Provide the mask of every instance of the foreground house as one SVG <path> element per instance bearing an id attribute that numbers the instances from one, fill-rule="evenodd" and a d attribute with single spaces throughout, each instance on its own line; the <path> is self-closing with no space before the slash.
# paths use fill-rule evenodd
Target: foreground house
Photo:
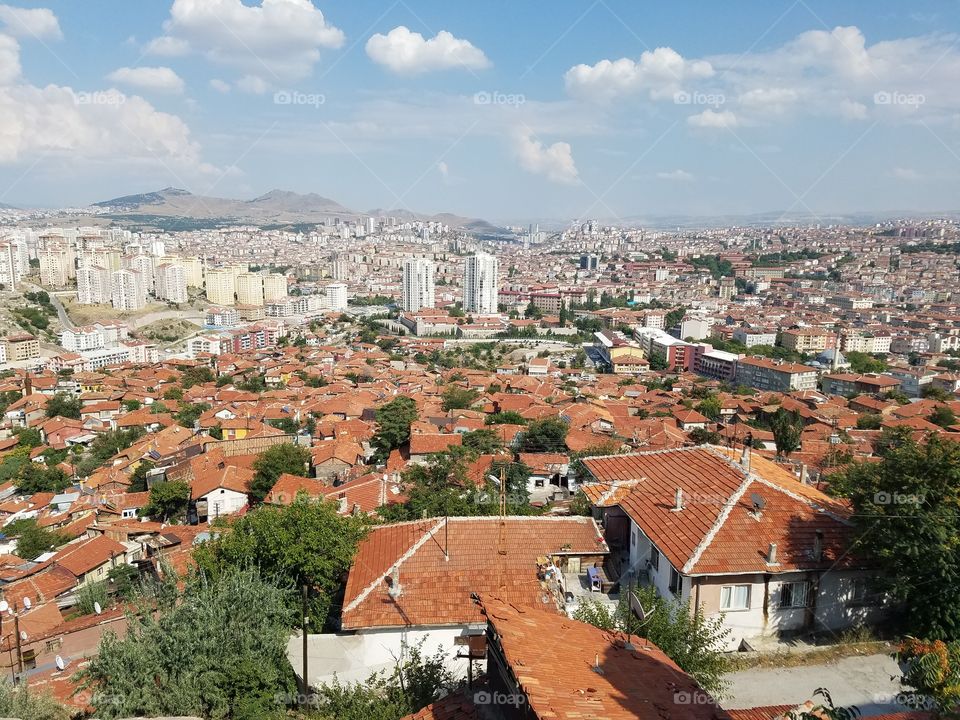
<path id="1" fill-rule="evenodd" d="M 541 517 L 506 517 L 502 526 L 500 517 L 463 517 L 437 518 L 375 527 L 360 544 L 347 580 L 340 633 L 310 636 L 311 685 L 330 681 L 335 672 L 341 681 L 366 679 L 375 670 L 390 668 L 404 643 L 411 645 L 425 640 L 424 654 L 433 654 L 438 648 L 449 654 L 451 669 L 461 676 L 466 674 L 466 663 L 454 659 L 457 649 L 469 636 L 483 634 L 484 618 L 470 596 L 475 593 L 496 593 L 512 602 L 539 607 L 559 616 L 566 608 L 566 595 L 592 565 L 602 565 L 609 551 L 592 517 Z M 300 652 L 293 642 L 290 654 Z"/>
<path id="2" fill-rule="evenodd" d="M 728 650 L 753 647 L 766 638 L 825 630 L 836 631 L 884 618 L 883 601 L 868 590 L 869 568 L 850 552 L 856 539 L 848 505 L 798 481 L 791 473 L 751 451 L 739 454 L 725 448 L 699 446 L 665 451 L 584 459 L 584 465 L 599 487 L 587 496 L 602 506 L 608 543 L 625 551 L 629 576 L 654 586 L 661 596 L 672 596 L 702 607 L 707 616 L 722 617 L 730 633 Z"/>

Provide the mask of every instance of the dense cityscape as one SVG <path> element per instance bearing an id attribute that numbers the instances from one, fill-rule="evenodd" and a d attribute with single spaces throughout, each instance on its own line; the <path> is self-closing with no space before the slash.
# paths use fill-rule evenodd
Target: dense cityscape
<path id="1" fill-rule="evenodd" d="M 20 73 L 34 41 L 85 84 L 48 44 L 91 29 L 72 10 L 0 6 L 0 104 L 15 121 L 16 148 L 0 145 L 3 170 L 34 157 L 0 198 L 0 712 L 23 720 L 157 718 L 347 720 L 947 720 L 960 714 L 960 223 L 938 194 L 956 175 L 939 175 L 927 203 L 902 196 L 908 210 L 824 211 L 809 195 L 870 129 L 802 194 L 790 189 L 782 212 L 733 203 L 706 170 L 659 170 L 656 181 L 725 209 L 687 213 L 639 194 L 607 198 L 661 140 L 656 140 L 605 193 L 589 187 L 599 166 L 521 131 L 516 158 L 525 178 L 502 183 L 523 202 L 479 193 L 476 202 L 505 206 L 488 220 L 447 211 L 464 207 L 457 138 L 428 169 L 437 184 L 431 213 L 410 211 L 405 198 L 426 178 L 413 168 L 407 193 L 395 193 L 369 146 L 342 143 L 332 176 L 317 170 L 312 188 L 395 209 L 354 210 L 310 190 L 249 191 L 271 173 L 267 164 L 237 169 L 260 140 L 223 168 L 196 162 L 200 145 L 142 142 L 160 166 L 117 165 L 103 177 L 100 157 L 85 164 L 90 186 L 65 189 L 58 175 L 90 136 L 108 148 L 117 129 L 170 132 L 182 122 L 134 94 L 29 85 Z M 920 89 L 960 68 L 960 56 L 936 34 L 865 44 L 858 28 L 823 25 L 771 49 L 683 58 L 668 46 L 571 68 L 562 76 L 571 98 L 589 90 L 596 106 L 633 92 L 686 109 L 689 134 L 726 130 L 783 185 L 781 177 L 741 137 L 794 101 L 783 89 L 738 87 L 744 73 L 813 77 L 831 48 L 868 66 L 841 101 L 843 121 L 860 120 L 914 95 L 876 92 L 872 109 L 850 98 L 874 87 L 863 77 L 903 71 L 914 57 L 897 43 L 944 52 L 914 79 Z M 162 34 L 149 41 L 130 35 L 122 50 L 174 65 L 191 56 L 222 71 L 204 85 L 218 98 L 272 97 L 272 106 L 325 106 L 327 97 L 281 80 L 310 77 L 320 55 L 344 47 L 345 35 L 309 0 L 175 0 L 161 8 Z M 428 39 L 402 25 L 382 34 L 350 28 L 368 61 L 406 83 L 435 71 L 487 73 L 493 62 L 473 43 L 441 29 Z M 196 82 L 187 70 L 140 65 L 108 73 L 109 83 L 177 98 Z M 51 116 L 61 140 L 40 143 L 39 96 L 66 89 L 79 115 Z M 152 11 L 117 7 L 116 24 L 154 34 Z M 304 189 L 296 154 L 312 145 L 290 126 L 289 186 Z M 482 89 L 473 105 L 523 107 L 526 96 Z M 864 190 L 892 209 L 883 180 L 920 181 L 901 166 Z M 413 123 L 409 143 L 432 133 L 396 104 L 390 121 Z M 184 158 L 215 180 L 201 184 L 177 181 Z M 592 7 L 520 74 L 517 85 L 592 11 Z M 622 3 L 601 3 L 638 44 Z M 348 168 L 355 159 L 383 188 L 356 182 Z M 944 127 L 916 118 L 956 158 Z M 586 211 L 560 195 L 573 186 L 588 194 Z M 706 82 L 738 91 L 728 109 Z M 181 114 L 198 127 L 199 90 Z M 457 114 L 432 87 L 427 96 L 440 113 Z M 606 32 L 614 23 L 589 18 L 582 32 Z M 855 207 L 843 181 L 827 192 Z M 347 123 L 325 120 L 314 127 L 347 133 Z M 423 6 L 430 17 L 473 13 Z M 759 198 L 769 177 L 739 193 Z M 760 101 L 781 109 L 751 116 Z"/>

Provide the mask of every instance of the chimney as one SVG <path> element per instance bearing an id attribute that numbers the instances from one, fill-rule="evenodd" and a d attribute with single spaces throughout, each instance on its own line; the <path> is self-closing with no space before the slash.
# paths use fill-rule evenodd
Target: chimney
<path id="1" fill-rule="evenodd" d="M 804 485 L 808 483 L 808 470 L 806 464 L 801 464 L 800 471 L 800 483 Z"/>
<path id="2" fill-rule="evenodd" d="M 386 505 L 387 499 L 387 488 L 388 476 L 385 472 L 381 477 L 380 484 L 379 500 L 378 505 L 381 506 Z"/>
<path id="3" fill-rule="evenodd" d="M 741 455 L 740 462 L 744 469 L 749 473 L 751 469 L 751 449 L 753 437 L 752 438 L 752 433 L 748 433 L 745 438 L 744 445 Z"/>
<path id="4" fill-rule="evenodd" d="M 338 513 L 342 514 L 347 511 L 348 503 L 346 496 L 338 497 Z"/>
<path id="5" fill-rule="evenodd" d="M 396 600 L 402 595 L 402 587 L 400 584 L 399 567 L 395 566 L 392 571 L 389 582 L 388 593 L 391 599 Z"/>
<path id="6" fill-rule="evenodd" d="M 32 380 L 29 370 L 25 374 L 23 386 L 23 394 L 25 397 L 32 394 Z"/>
<path id="7" fill-rule="evenodd" d="M 672 509 L 673 512 L 680 512 L 683 508 L 683 494 L 681 488 L 676 488 L 674 498 L 674 506 Z"/>
<path id="8" fill-rule="evenodd" d="M 777 543 L 769 543 L 767 557 L 767 565 L 774 565 L 778 564 L 777 557 Z"/>
<path id="9" fill-rule="evenodd" d="M 813 549 L 813 559 L 818 562 L 822 560 L 823 556 L 823 531 L 818 529 L 815 533 Z"/>

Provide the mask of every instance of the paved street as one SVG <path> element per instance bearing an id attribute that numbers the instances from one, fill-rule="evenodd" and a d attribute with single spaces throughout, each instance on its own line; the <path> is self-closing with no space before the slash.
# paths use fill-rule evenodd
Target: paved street
<path id="1" fill-rule="evenodd" d="M 837 706 L 856 705 L 866 717 L 905 708 L 890 705 L 892 697 L 903 691 L 897 679 L 900 674 L 896 663 L 888 655 L 872 655 L 846 658 L 826 664 L 774 669 L 752 669 L 728 675 L 731 685 L 726 698 L 722 701 L 723 707 L 734 708 L 787 704 L 799 704 L 812 697 L 817 688 L 823 687 L 829 690 Z"/>

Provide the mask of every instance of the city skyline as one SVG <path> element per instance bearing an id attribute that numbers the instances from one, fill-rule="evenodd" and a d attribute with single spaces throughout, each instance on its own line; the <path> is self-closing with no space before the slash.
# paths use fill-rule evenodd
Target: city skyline
<path id="1" fill-rule="evenodd" d="M 716 216 L 776 212 L 825 217 L 835 213 L 950 212 L 960 176 L 960 104 L 951 88 L 960 68 L 951 3 L 876 3 L 868 16 L 852 4 L 804 3 L 770 7 L 645 8 L 621 2 L 557 3 L 548 16 L 521 6 L 451 11 L 442 2 L 400 3 L 385 11 L 301 0 L 192 2 L 179 0 L 142 7 L 110 2 L 86 7 L 51 1 L 38 7 L 0 6 L 0 104 L 14 120 L 0 145 L 0 203 L 18 206 L 77 206 L 172 185 L 214 197 L 251 198 L 273 187 L 322 194 L 362 213 L 374 208 L 453 213 L 492 220 L 603 218 L 613 220 L 651 215 Z"/>

